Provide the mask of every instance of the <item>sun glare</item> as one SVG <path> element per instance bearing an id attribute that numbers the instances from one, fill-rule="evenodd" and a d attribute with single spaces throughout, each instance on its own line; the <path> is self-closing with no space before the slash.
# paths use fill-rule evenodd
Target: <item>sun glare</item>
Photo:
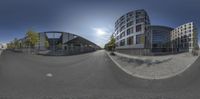
<path id="1" fill-rule="evenodd" d="M 95 31 L 98 36 L 102 36 L 106 34 L 105 30 L 104 30 L 100 28 L 94 28 Z"/>

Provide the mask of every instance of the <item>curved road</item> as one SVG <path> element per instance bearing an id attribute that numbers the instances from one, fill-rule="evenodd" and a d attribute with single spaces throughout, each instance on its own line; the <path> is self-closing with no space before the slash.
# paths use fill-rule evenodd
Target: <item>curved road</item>
<path id="1" fill-rule="evenodd" d="M 148 88 L 140 87 L 136 85 L 131 86 L 131 85 L 121 81 L 117 74 L 118 72 L 112 67 L 116 67 L 103 50 L 85 54 L 70 56 L 51 57 L 47 56 L 27 55 L 20 53 L 16 53 L 8 51 L 3 52 L 0 58 L 0 98 L 25 99 L 198 99 L 200 96 L 200 77 L 198 77 L 193 81 L 187 84 L 187 86 L 183 86 L 180 88 L 176 88 L 168 90 L 164 88 L 160 89 L 154 88 Z"/>

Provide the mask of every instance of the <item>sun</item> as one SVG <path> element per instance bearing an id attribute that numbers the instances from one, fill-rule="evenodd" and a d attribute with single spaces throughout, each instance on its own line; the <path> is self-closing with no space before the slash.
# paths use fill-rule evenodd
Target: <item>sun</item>
<path id="1" fill-rule="evenodd" d="M 95 31 L 98 36 L 102 36 L 106 34 L 106 31 L 100 28 L 94 28 Z"/>

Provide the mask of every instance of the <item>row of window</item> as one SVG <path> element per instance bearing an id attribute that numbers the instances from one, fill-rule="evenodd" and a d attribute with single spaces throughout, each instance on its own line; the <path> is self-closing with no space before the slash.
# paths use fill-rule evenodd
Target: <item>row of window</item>
<path id="1" fill-rule="evenodd" d="M 127 36 L 134 33 L 134 27 L 130 27 L 132 28 L 128 28 L 126 31 L 126 34 Z M 141 32 L 142 30 L 142 25 L 137 25 L 136 28 L 135 32 L 136 31 L 137 32 Z M 125 35 L 125 31 L 123 32 L 118 36 L 117 36 L 116 40 L 117 38 L 117 40 L 123 38 Z"/>
<path id="2" fill-rule="evenodd" d="M 135 30 L 136 28 L 135 32 L 141 32 L 142 30 L 142 25 L 140 24 L 141 25 L 136 25 Z M 128 29 L 127 30 L 128 33 L 132 32 L 133 34 L 134 30 L 134 27 L 132 27 Z M 127 28 L 124 26 L 120 28 L 120 33 L 121 32 Z M 115 33 L 118 34 L 119 32 Z M 128 34 L 127 33 L 127 35 L 128 35 Z"/>
<path id="3" fill-rule="evenodd" d="M 185 35 L 187 33 L 191 33 L 193 31 L 191 30 L 186 30 L 188 31 L 180 32 L 172 32 L 172 36 L 181 35 Z"/>
<path id="4" fill-rule="evenodd" d="M 191 28 L 192 24 L 193 23 L 188 23 L 186 24 L 185 24 L 177 28 L 178 29 L 182 29 L 187 27 Z"/>
<path id="5" fill-rule="evenodd" d="M 127 13 L 126 17 L 127 15 L 127 19 L 129 17 L 133 17 L 135 14 L 136 18 L 138 16 L 144 16 L 146 13 L 143 11 L 136 11 L 136 13 L 132 12 Z"/>
<path id="6" fill-rule="evenodd" d="M 134 36 L 131 36 L 126 39 L 123 39 L 119 41 L 119 45 L 117 42 L 116 46 L 125 46 L 125 40 L 127 43 L 127 45 L 133 45 L 134 43 Z M 143 34 L 138 34 L 140 35 L 136 35 L 136 44 L 144 44 L 145 39 Z"/>
<path id="7" fill-rule="evenodd" d="M 148 23 L 148 19 L 147 21 L 146 18 L 141 18 L 134 20 L 136 21 L 136 25 L 137 24 L 145 22 L 145 24 Z M 115 30 L 119 30 L 118 29 L 120 26 L 120 31 L 121 29 L 121 28 L 125 27 L 125 21 L 121 22 L 119 26 L 117 26 L 115 26 Z M 132 19 L 130 22 L 130 18 L 126 25 L 126 27 L 129 27 L 133 25 L 134 23 L 134 21 Z"/>
<path id="8" fill-rule="evenodd" d="M 178 39 L 173 42 L 177 43 L 190 42 L 191 40 L 191 38 L 188 38 L 184 39 Z"/>
<path id="9" fill-rule="evenodd" d="M 185 36 L 191 37 L 192 36 L 191 32 L 190 34 L 186 35 L 188 34 L 176 34 L 171 36 L 172 39 L 177 39 L 175 38 L 181 37 L 181 38 Z"/>
<path id="10" fill-rule="evenodd" d="M 182 43 L 180 44 L 173 44 L 173 47 L 176 48 L 186 48 L 194 46 L 190 43 Z"/>
<path id="11" fill-rule="evenodd" d="M 180 32 L 187 31 L 191 30 L 191 27 L 187 27 L 189 28 L 176 29 L 172 32 Z"/>
<path id="12" fill-rule="evenodd" d="M 147 12 L 141 11 L 143 12 L 140 11 L 136 12 L 136 14 L 132 13 L 131 12 L 126 15 L 121 16 L 115 23 L 115 27 L 118 27 L 119 24 L 120 26 L 126 21 L 128 22 L 133 19 L 139 19 L 140 20 L 145 19 L 143 20 L 148 19 L 149 19 L 147 14 L 145 13 Z M 135 17 L 134 18 L 134 16 L 135 16 Z M 125 19 L 126 19 L 127 20 L 125 20 Z"/>

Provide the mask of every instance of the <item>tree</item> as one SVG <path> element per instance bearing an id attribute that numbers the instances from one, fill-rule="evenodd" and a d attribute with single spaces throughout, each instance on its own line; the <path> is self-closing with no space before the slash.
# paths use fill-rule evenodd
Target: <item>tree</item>
<path id="1" fill-rule="evenodd" d="M 108 45 L 108 48 L 112 50 L 110 51 L 114 51 L 115 47 L 115 38 L 112 36 L 111 35 L 110 41 Z"/>
<path id="2" fill-rule="evenodd" d="M 34 48 L 36 44 L 37 44 L 39 40 L 39 36 L 38 33 L 31 30 L 29 30 L 26 34 L 26 43 L 29 47 Z"/>
<path id="3" fill-rule="evenodd" d="M 18 39 L 16 37 L 13 41 L 14 45 L 15 50 L 16 49 L 20 47 L 20 44 Z"/>
<path id="4" fill-rule="evenodd" d="M 12 40 L 11 42 L 7 44 L 7 48 L 10 49 L 14 49 L 15 47 L 14 43 L 13 42 Z"/>
<path id="5" fill-rule="evenodd" d="M 47 39 L 45 42 L 45 48 L 49 48 L 49 43 Z"/>
<path id="6" fill-rule="evenodd" d="M 111 35 L 110 40 L 107 44 L 105 44 L 104 48 L 111 51 L 114 51 L 115 47 L 115 41 L 116 41 L 114 37 L 112 36 Z"/>
<path id="7" fill-rule="evenodd" d="M 62 44 L 60 43 L 58 43 L 57 46 L 58 49 L 61 49 L 62 48 Z"/>

